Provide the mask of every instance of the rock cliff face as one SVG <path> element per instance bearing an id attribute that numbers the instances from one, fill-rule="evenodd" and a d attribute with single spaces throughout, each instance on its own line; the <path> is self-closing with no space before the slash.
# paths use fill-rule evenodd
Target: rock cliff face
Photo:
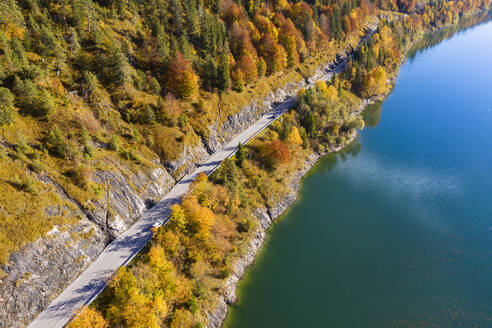
<path id="1" fill-rule="evenodd" d="M 129 176 L 125 175 L 126 169 L 116 162 L 115 165 L 120 166 L 119 172 L 98 171 L 93 174 L 93 180 L 98 183 L 107 186 L 106 196 L 101 199 L 95 200 L 90 203 L 94 209 L 91 213 L 97 224 L 104 230 L 114 239 L 129 227 L 142 215 L 145 210 L 151 206 L 174 185 L 175 181 L 165 169 L 158 167 L 148 172 L 139 172 Z"/>
<path id="2" fill-rule="evenodd" d="M 205 159 L 210 155 L 207 151 L 206 146 L 201 139 L 197 144 L 193 146 L 185 145 L 184 150 L 178 157 L 176 160 L 165 163 L 166 167 L 170 172 L 173 177 L 178 180 L 195 169 L 197 163 L 198 163 Z"/>
<path id="3" fill-rule="evenodd" d="M 142 213 L 171 188 L 175 181 L 163 167 L 156 166 L 153 170 L 135 172 L 119 162 L 114 162 L 111 170 L 93 172 L 91 180 L 106 187 L 105 195 L 99 199 L 91 200 L 84 206 L 70 199 L 61 186 L 57 185 L 48 175 L 39 175 L 39 180 L 54 187 L 60 197 L 74 206 L 63 208 L 50 208 L 46 210 L 52 216 L 61 215 L 64 211 L 66 216 L 76 216 L 80 219 L 74 225 L 56 226 L 44 237 L 11 254 L 8 263 L 0 268 L 7 274 L 0 281 L 0 328 L 11 328 L 24 327 L 60 292 L 100 254 L 108 243 L 124 231 L 140 217 Z"/>
<path id="4" fill-rule="evenodd" d="M 65 287 L 67 283 L 74 279 L 87 265 L 97 258 L 104 248 L 108 239 L 106 234 L 95 224 L 83 217 L 76 226 L 68 229 L 56 226 L 43 238 L 17 252 L 11 254 L 9 263 L 2 268 L 8 275 L 1 280 L 0 289 L 1 298 L 0 303 L 0 327 L 4 328 L 25 327 L 33 317 L 47 306 L 52 298 Z"/>

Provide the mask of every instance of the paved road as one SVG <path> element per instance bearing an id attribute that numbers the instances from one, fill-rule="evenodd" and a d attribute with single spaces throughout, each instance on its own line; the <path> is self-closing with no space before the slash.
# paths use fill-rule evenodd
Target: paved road
<path id="1" fill-rule="evenodd" d="M 289 97 L 270 112 L 264 115 L 256 122 L 237 136 L 225 146 L 211 156 L 193 172 L 178 182 L 165 197 L 149 210 L 131 227 L 106 247 L 97 259 L 45 309 L 27 328 L 61 328 L 68 322 L 75 311 L 88 304 L 102 291 L 108 280 L 118 268 L 127 264 L 152 238 L 152 230 L 153 224 L 159 221 L 167 222 L 169 218 L 170 206 L 178 201 L 188 192 L 191 183 L 202 171 L 208 175 L 214 171 L 223 160 L 233 155 L 236 151 L 239 143 L 245 144 L 283 114 L 294 106 L 297 101 L 297 97 Z M 327 72 L 319 80 L 329 80 L 333 73 Z M 338 73 L 343 69 L 344 61 L 334 69 Z"/>

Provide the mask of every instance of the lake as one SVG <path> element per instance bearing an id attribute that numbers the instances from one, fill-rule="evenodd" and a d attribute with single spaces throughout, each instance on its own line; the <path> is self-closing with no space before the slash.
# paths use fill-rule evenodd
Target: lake
<path id="1" fill-rule="evenodd" d="M 295 327 L 492 327 L 492 23 L 488 22 L 461 31 L 434 46 L 431 38 L 402 65 L 394 90 L 382 105 L 371 106 L 364 115 L 367 125 L 358 141 L 340 153 L 330 155 L 321 160 L 304 181 L 297 202 L 273 227 L 257 259 L 238 286 L 239 303 L 231 307 L 225 324 L 226 328 Z"/>

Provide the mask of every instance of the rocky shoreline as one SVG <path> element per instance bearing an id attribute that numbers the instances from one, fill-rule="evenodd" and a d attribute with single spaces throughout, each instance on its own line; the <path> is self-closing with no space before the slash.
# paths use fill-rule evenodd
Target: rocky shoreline
<path id="1" fill-rule="evenodd" d="M 321 158 L 328 154 L 337 152 L 343 149 L 358 139 L 358 134 L 355 130 L 351 137 L 343 144 L 321 152 L 314 152 L 308 156 L 304 163 L 303 167 L 299 169 L 294 173 L 289 186 L 291 192 L 287 194 L 271 208 L 258 208 L 256 214 L 259 224 L 254 236 L 250 241 L 246 252 L 234 265 L 233 270 L 223 286 L 223 293 L 219 298 L 217 305 L 214 311 L 208 314 L 208 328 L 221 328 L 227 315 L 228 305 L 236 303 L 237 299 L 236 291 L 238 282 L 244 275 L 247 268 L 254 263 L 255 258 L 263 244 L 266 237 L 267 231 L 273 224 L 275 220 L 285 213 L 289 207 L 293 205 L 297 199 L 302 179 L 314 166 Z M 388 81 L 389 86 L 386 93 L 368 98 L 363 99 L 361 105 L 353 113 L 353 115 L 359 115 L 369 106 L 377 102 L 382 102 L 392 91 L 396 81 L 396 75 L 399 73 L 395 73 L 395 77 L 391 77 Z M 406 57 L 402 61 L 403 64 Z"/>
<path id="2" fill-rule="evenodd" d="M 299 169 L 295 172 L 289 185 L 291 192 L 287 194 L 271 208 L 258 208 L 256 213 L 259 224 L 254 236 L 250 241 L 246 253 L 241 257 L 237 261 L 234 265 L 233 270 L 223 286 L 223 293 L 219 298 L 217 305 L 213 312 L 208 314 L 208 328 L 221 328 L 226 317 L 229 305 L 236 303 L 238 299 L 236 294 L 237 284 L 243 277 L 247 269 L 254 261 L 263 244 L 266 237 L 267 231 L 272 225 L 276 219 L 286 212 L 289 207 L 297 200 L 298 194 L 302 179 L 313 167 L 319 159 L 328 154 L 338 152 L 355 141 L 358 137 L 358 133 L 355 131 L 345 144 L 337 146 L 330 150 L 317 153 L 313 152 L 306 160 L 303 167 Z M 388 88 L 386 93 L 362 100 L 360 107 L 352 113 L 355 115 L 361 114 L 368 106 L 378 102 L 382 102 L 393 90 L 399 71 L 399 67 L 395 72 L 388 80 Z M 401 60 L 400 65 L 406 62 L 408 51 L 426 35 L 441 30 L 445 28 L 440 28 L 435 31 L 427 31 L 408 46 L 404 51 L 405 53 Z"/>
<path id="3" fill-rule="evenodd" d="M 208 328 L 220 328 L 225 320 L 228 309 L 228 305 L 236 303 L 237 299 L 236 291 L 238 282 L 244 275 L 246 270 L 254 261 L 266 237 L 267 231 L 272 225 L 276 219 L 286 212 L 289 207 L 294 204 L 297 199 L 302 179 L 313 167 L 317 163 L 319 159 L 330 153 L 338 152 L 359 138 L 355 131 L 354 134 L 349 138 L 345 144 L 336 146 L 332 149 L 318 153 L 314 152 L 306 159 L 303 166 L 294 173 L 289 187 L 291 191 L 287 194 L 271 208 L 257 208 L 256 213 L 259 225 L 252 239 L 250 241 L 246 253 L 241 257 L 237 261 L 234 265 L 233 270 L 223 286 L 223 293 L 219 298 L 217 305 L 214 311 L 208 315 Z M 368 100 L 362 110 L 358 110 L 359 113 L 369 105 L 375 102 L 375 100 Z"/>

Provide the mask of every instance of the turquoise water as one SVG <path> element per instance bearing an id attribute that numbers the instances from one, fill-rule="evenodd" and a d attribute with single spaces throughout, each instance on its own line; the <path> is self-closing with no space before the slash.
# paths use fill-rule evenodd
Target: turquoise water
<path id="1" fill-rule="evenodd" d="M 419 52 L 403 65 L 394 90 L 382 106 L 373 106 L 364 114 L 369 127 L 362 132 L 360 140 L 342 153 L 325 157 L 304 181 L 299 200 L 271 230 L 268 239 L 257 260 L 239 286 L 239 303 L 231 308 L 224 327 L 230 328 L 257 327 L 492 327 L 492 23 L 485 23 L 458 33 L 435 46 Z"/>

